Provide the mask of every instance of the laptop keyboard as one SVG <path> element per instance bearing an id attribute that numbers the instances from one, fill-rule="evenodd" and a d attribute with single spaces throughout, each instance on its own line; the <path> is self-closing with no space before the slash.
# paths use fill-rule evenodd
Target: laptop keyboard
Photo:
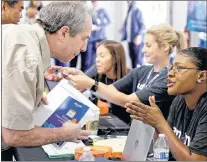
<path id="1" fill-rule="evenodd" d="M 128 126 L 128 125 L 119 119 L 117 118 L 109 118 L 107 119 L 100 119 L 99 124 L 101 126 L 107 127 L 122 128 L 127 128 Z"/>
<path id="2" fill-rule="evenodd" d="M 108 119 L 109 123 L 110 123 L 116 127 L 125 127 L 128 125 L 119 119 L 117 118 L 110 118 L 112 119 Z"/>
<path id="3" fill-rule="evenodd" d="M 100 119 L 99 124 L 99 126 L 110 127 L 116 127 L 110 123 L 107 119 Z"/>

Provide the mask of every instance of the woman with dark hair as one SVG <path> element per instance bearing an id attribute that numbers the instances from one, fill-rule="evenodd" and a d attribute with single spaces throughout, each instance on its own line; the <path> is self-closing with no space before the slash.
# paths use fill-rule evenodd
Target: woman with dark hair
<path id="1" fill-rule="evenodd" d="M 168 117 L 168 121 L 166 121 L 159 108 L 155 103 L 155 97 L 149 97 L 150 106 L 145 105 L 141 103 L 134 101 L 126 104 L 127 112 L 132 113 L 131 117 L 135 119 L 140 120 L 156 128 L 157 133 L 165 134 L 167 142 L 169 143 L 170 151 L 173 156 L 176 160 L 182 161 L 207 160 L 207 49 L 205 48 L 194 47 L 185 49 L 178 53 L 173 63 L 169 68 L 168 77 L 168 95 L 178 95 L 173 102 L 170 108 L 170 112 Z"/>
<path id="2" fill-rule="evenodd" d="M 107 40 L 103 41 L 97 45 L 96 60 L 96 65 L 89 69 L 86 73 L 89 77 L 95 78 L 95 79 L 100 81 L 104 79 L 103 78 L 104 76 L 108 78 L 109 79 L 114 80 L 110 83 L 112 83 L 116 80 L 120 79 L 125 76 L 128 72 L 129 71 L 126 66 L 126 62 L 125 51 L 121 43 L 114 41 L 110 40 Z"/>
<path id="3" fill-rule="evenodd" d="M 114 41 L 110 40 L 107 40 L 103 41 L 97 45 L 96 54 L 96 64 L 89 69 L 86 73 L 89 77 L 108 85 L 109 85 L 120 79 L 126 75 L 129 71 L 126 66 L 126 61 L 125 52 L 124 48 L 121 43 Z M 124 109 L 117 105 L 112 104 L 110 105 L 111 107 L 112 113 L 118 117 L 122 120 L 127 123 L 130 123 L 131 120 L 129 115 Z M 95 104 L 97 104 L 98 98 L 94 95 L 92 95 L 92 99 Z"/>

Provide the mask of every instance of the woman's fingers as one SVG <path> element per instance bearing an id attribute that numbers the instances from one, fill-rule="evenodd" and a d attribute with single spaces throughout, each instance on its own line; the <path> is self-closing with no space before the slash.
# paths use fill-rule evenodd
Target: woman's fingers
<path id="1" fill-rule="evenodd" d="M 137 106 L 135 107 L 139 107 L 141 109 L 146 110 L 150 108 L 150 106 L 149 106 L 137 101 L 130 101 L 131 104 Z"/>
<path id="2" fill-rule="evenodd" d="M 130 115 L 131 118 L 137 120 L 144 121 L 144 119 L 143 118 L 132 115 Z"/>
<path id="3" fill-rule="evenodd" d="M 143 104 L 136 103 L 136 104 L 133 102 L 129 102 L 131 103 L 128 103 L 124 106 L 128 109 L 130 109 L 134 111 L 142 113 L 146 113 L 147 112 L 146 108 L 145 108 L 142 106 Z"/>
<path id="4" fill-rule="evenodd" d="M 152 107 L 157 107 L 155 100 L 155 97 L 154 96 L 150 96 L 149 98 L 149 102 Z"/>

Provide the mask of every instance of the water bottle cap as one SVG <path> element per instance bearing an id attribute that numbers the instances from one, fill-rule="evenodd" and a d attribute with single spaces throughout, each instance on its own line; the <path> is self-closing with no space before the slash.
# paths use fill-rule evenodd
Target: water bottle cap
<path id="1" fill-rule="evenodd" d="M 165 134 L 159 134 L 159 137 L 165 137 Z"/>
<path id="2" fill-rule="evenodd" d="M 89 147 L 85 147 L 84 146 L 83 151 L 90 151 L 92 149 Z"/>

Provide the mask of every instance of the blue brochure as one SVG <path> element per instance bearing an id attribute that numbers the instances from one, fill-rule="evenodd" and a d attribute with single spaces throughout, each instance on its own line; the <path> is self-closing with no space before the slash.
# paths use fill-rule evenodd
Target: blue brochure
<path id="1" fill-rule="evenodd" d="M 56 110 L 46 121 L 43 125 L 43 127 L 52 128 L 58 127 L 62 127 L 62 126 L 65 122 L 69 120 L 70 121 L 77 123 L 83 118 L 87 111 L 88 111 L 89 107 L 80 102 L 69 96 L 64 101 Z M 55 143 L 59 146 L 61 146 L 64 142 L 62 141 L 57 143 Z"/>

